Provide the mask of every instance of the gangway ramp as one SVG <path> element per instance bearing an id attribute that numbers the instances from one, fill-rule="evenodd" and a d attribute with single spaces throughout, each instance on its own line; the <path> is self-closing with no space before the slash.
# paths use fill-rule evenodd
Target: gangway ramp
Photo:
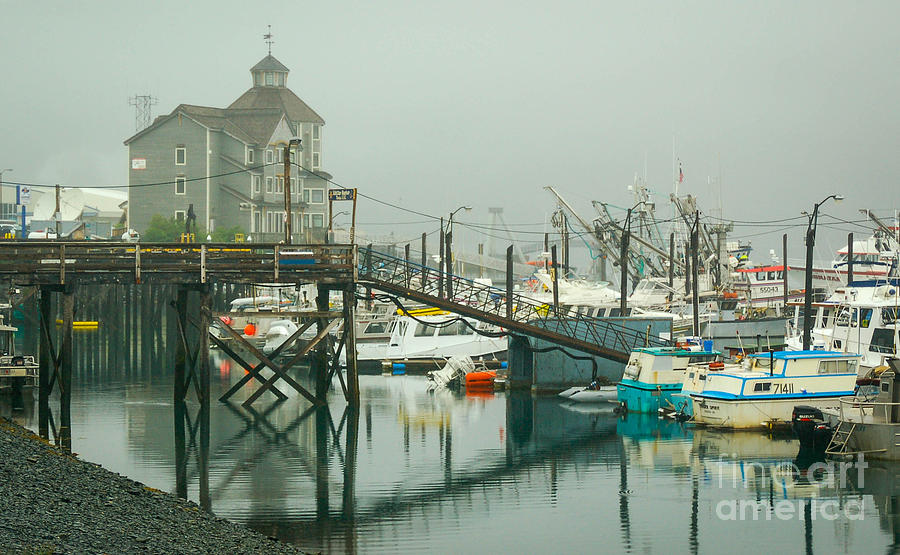
<path id="1" fill-rule="evenodd" d="M 670 342 L 629 328 L 619 318 L 600 319 L 578 314 L 557 315 L 553 306 L 519 293 L 508 294 L 506 290 L 490 286 L 456 275 L 442 274 L 436 269 L 367 248 L 360 248 L 358 281 L 361 285 L 501 327 L 513 334 L 542 339 L 559 346 L 570 348 L 613 361 L 626 362 L 632 350 L 641 347 L 666 346 Z"/>

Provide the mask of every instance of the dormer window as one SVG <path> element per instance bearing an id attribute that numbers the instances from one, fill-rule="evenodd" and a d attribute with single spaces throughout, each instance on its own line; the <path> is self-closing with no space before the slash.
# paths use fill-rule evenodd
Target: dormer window
<path id="1" fill-rule="evenodd" d="M 274 76 L 273 72 L 266 72 L 265 77 L 265 84 L 268 86 L 273 86 L 274 84 Z"/>

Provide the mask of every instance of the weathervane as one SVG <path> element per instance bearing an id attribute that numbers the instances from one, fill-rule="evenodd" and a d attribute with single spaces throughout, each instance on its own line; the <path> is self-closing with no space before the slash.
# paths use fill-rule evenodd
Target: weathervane
<path id="1" fill-rule="evenodd" d="M 271 25 L 268 25 L 268 32 L 262 37 L 266 40 L 265 41 L 268 46 L 268 54 L 271 55 L 271 47 L 274 42 L 273 39 L 272 41 L 273 36 L 271 32 Z"/>

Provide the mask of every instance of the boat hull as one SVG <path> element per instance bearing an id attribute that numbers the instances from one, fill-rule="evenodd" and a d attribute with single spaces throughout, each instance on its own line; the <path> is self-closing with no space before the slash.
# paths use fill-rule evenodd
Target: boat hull
<path id="1" fill-rule="evenodd" d="M 735 400 L 714 398 L 692 395 L 693 423 L 714 427 L 737 429 L 765 429 L 791 426 L 794 406 L 803 405 L 820 409 L 837 407 L 839 396 L 803 397 L 798 396 L 781 399 L 739 399 Z"/>
<path id="2" fill-rule="evenodd" d="M 656 414 L 660 408 L 686 412 L 690 410 L 692 404 L 679 395 L 681 391 L 681 384 L 651 384 L 630 380 L 623 380 L 617 386 L 617 400 L 630 412 Z"/>

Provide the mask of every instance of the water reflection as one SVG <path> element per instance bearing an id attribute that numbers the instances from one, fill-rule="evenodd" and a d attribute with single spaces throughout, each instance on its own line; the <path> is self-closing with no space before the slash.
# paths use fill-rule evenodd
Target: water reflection
<path id="1" fill-rule="evenodd" d="M 471 396 L 429 391 L 424 378 L 361 376 L 362 406 L 352 411 L 334 386 L 327 406 L 315 409 L 289 389 L 283 389 L 286 399 L 262 398 L 249 409 L 239 405 L 254 389 L 242 389 L 230 404 L 213 402 L 206 417 L 195 402 L 172 404 L 173 378 L 165 349 L 158 346 L 134 357 L 146 332 L 135 328 L 124 343 L 122 333 L 100 328 L 94 335 L 76 335 L 75 353 L 89 348 L 107 352 L 82 357 L 73 380 L 73 448 L 83 457 L 153 486 L 191 498 L 210 511 L 311 550 L 359 552 L 482 552 L 711 551 L 745 544 L 787 550 L 887 550 L 899 546 L 897 465 L 874 464 L 843 487 L 805 475 L 819 460 L 799 451 L 795 440 L 753 432 L 725 433 L 638 414 L 620 418 L 607 411 L 575 407 L 553 398 L 533 398 L 528 392 Z M 719 508 L 735 500 L 773 508 L 780 500 L 793 503 L 796 513 L 784 521 L 765 508 L 756 519 L 730 520 L 719 517 Z M 36 430 L 35 392 L 0 401 L 1 413 Z M 245 374 L 217 352 L 212 359 L 212 398 L 217 398 Z M 862 521 L 823 519 L 820 507 L 828 500 L 845 507 L 860 500 L 865 508 Z M 300 384 L 311 384 L 305 367 L 293 371 Z"/>

